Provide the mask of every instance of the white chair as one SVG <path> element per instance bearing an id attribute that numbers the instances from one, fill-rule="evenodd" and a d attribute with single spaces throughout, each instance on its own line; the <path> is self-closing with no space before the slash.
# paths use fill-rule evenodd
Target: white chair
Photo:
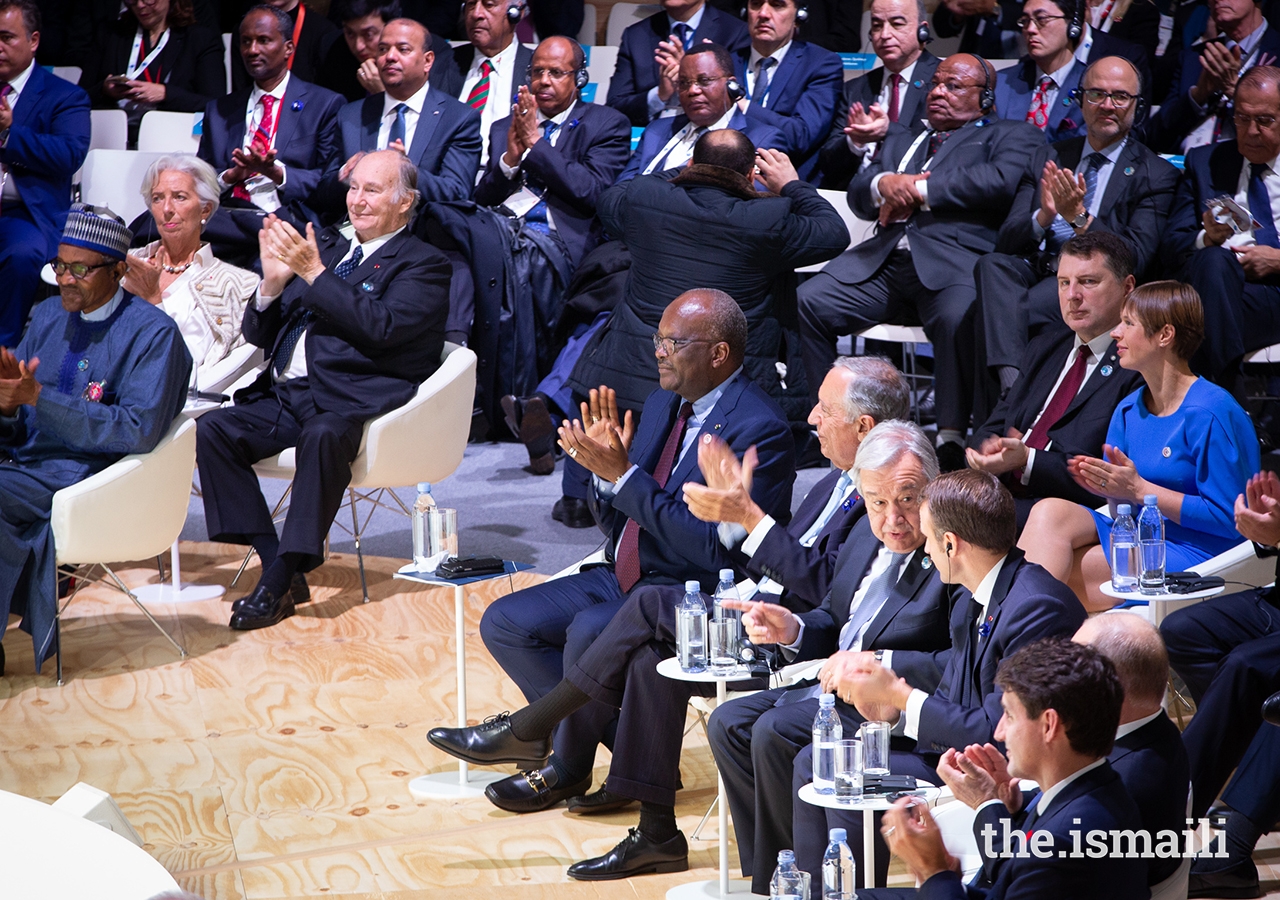
<path id="1" fill-rule="evenodd" d="M 131 454 L 86 479 L 56 492 L 52 499 L 51 523 L 58 564 L 88 568 L 78 575 L 76 588 L 58 609 L 55 624 L 57 632 L 57 681 L 63 684 L 60 617 L 87 579 L 110 585 L 125 593 L 185 659 L 188 651 L 163 628 L 107 564 L 112 562 L 152 558 L 167 550 L 179 536 L 187 514 L 191 482 L 195 464 L 195 420 L 180 416 L 152 452 L 144 454 Z M 95 568 L 101 568 L 107 580 L 91 577 Z"/>
<path id="2" fill-rule="evenodd" d="M 77 85 L 82 75 L 82 68 L 77 66 L 54 66 L 51 73 L 64 80 Z"/>
<path id="3" fill-rule="evenodd" d="M 962 881 L 968 883 L 981 867 L 982 859 L 976 839 L 973 833 L 973 826 L 977 812 L 964 803 L 952 802 L 944 805 L 939 805 L 932 810 L 932 816 L 937 825 L 945 847 L 950 854 L 959 860 L 962 871 Z"/>
<path id="4" fill-rule="evenodd" d="M 622 32 L 630 25 L 645 19 L 662 9 L 660 4 L 643 4 L 623 2 L 613 4 L 609 14 L 606 31 L 606 44 L 613 47 L 620 46 Z"/>
<path id="5" fill-rule="evenodd" d="M 137 150 L 144 152 L 181 153 L 196 154 L 199 144 L 199 136 L 194 133 L 196 124 L 202 121 L 204 113 L 174 112 L 154 110 L 143 115 L 139 128 Z"/>
<path id="6" fill-rule="evenodd" d="M 616 67 L 618 51 L 617 46 L 609 46 L 599 45 L 585 48 L 587 52 L 587 66 L 590 82 L 597 85 L 596 102 L 603 105 Z"/>
<path id="7" fill-rule="evenodd" d="M 137 151 L 94 149 L 89 152 L 84 165 L 80 182 L 82 199 L 85 203 L 106 206 L 119 215 L 128 223 L 147 210 L 140 193 L 142 179 L 151 163 L 164 154 L 144 153 Z"/>
<path id="8" fill-rule="evenodd" d="M 203 393 L 229 393 L 227 389 L 240 381 L 249 372 L 256 374 L 264 362 L 262 348 L 252 344 L 245 343 L 231 351 L 226 357 L 200 373 L 197 389 Z"/>
<path id="9" fill-rule="evenodd" d="M 597 7 L 591 3 L 585 3 L 583 23 L 577 37 L 578 42 L 584 47 L 595 44 L 596 40 L 598 13 Z"/>
<path id="10" fill-rule="evenodd" d="M 876 225 L 874 221 L 869 222 L 858 218 L 849 205 L 846 192 L 823 189 L 819 189 L 818 194 L 828 201 L 838 213 L 845 224 L 850 234 L 850 242 L 848 246 L 852 247 L 865 240 L 873 234 Z M 821 271 L 828 263 L 818 263 L 799 268 L 796 272 L 809 273 Z"/>
<path id="11" fill-rule="evenodd" d="M 91 110 L 91 127 L 90 150 L 99 149 L 118 150 L 122 151 L 126 149 L 128 132 L 128 121 L 126 113 L 120 109 L 107 109 L 103 110 Z"/>
<path id="12" fill-rule="evenodd" d="M 347 503 L 350 507 L 364 603 L 369 601 L 360 537 L 375 509 L 380 507 L 410 515 L 410 511 L 390 489 L 425 482 L 438 482 L 454 472 L 462 460 L 469 432 L 475 394 L 477 357 L 472 350 L 446 342 L 440 368 L 425 381 L 408 403 L 366 423 L 359 453 L 353 463 Z M 254 466 L 259 476 L 292 480 L 295 470 L 294 448 L 288 448 L 276 457 L 261 461 Z M 361 526 L 356 505 L 361 500 L 373 505 Z M 278 518 L 290 494 L 288 489 L 272 514 Z M 250 550 L 232 582 L 233 586 L 252 556 Z M 382 501 L 388 496 L 395 506 Z"/>
<path id="13" fill-rule="evenodd" d="M 232 79 L 232 42 L 233 34 L 223 32 L 221 36 L 224 50 L 224 69 L 226 73 L 226 90 L 228 94 L 233 90 Z"/>

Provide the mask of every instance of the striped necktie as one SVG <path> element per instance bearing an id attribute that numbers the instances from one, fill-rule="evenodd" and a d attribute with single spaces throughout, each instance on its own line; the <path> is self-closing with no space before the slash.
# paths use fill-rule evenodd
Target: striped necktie
<path id="1" fill-rule="evenodd" d="M 264 156 L 270 148 L 273 134 L 275 130 L 273 112 L 277 98 L 269 94 L 264 94 L 259 101 L 263 109 L 262 115 L 250 143 L 250 149 Z M 244 201 L 251 201 L 250 195 L 243 184 L 237 184 L 233 190 L 233 196 Z"/>
<path id="2" fill-rule="evenodd" d="M 468 95 L 466 103 L 475 110 L 481 111 L 485 108 L 490 88 L 490 78 L 493 68 L 491 61 L 487 59 L 481 63 L 480 70 L 481 76 Z"/>

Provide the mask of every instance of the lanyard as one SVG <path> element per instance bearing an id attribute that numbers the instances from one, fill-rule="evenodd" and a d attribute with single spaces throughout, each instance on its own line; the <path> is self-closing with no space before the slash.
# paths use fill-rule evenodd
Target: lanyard
<path id="1" fill-rule="evenodd" d="M 170 29 L 166 28 L 162 34 L 155 48 L 140 62 L 138 61 L 141 51 L 143 35 L 143 29 L 139 27 L 135 36 L 130 56 L 129 65 L 124 74 L 126 80 L 135 80 L 140 73 L 144 73 L 165 47 L 170 36 Z"/>
<path id="2" fill-rule="evenodd" d="M 306 14 L 306 5 L 300 2 L 298 8 L 298 16 L 295 23 L 292 36 L 292 42 L 294 46 L 294 52 L 290 54 L 287 64 L 287 68 L 290 72 L 295 58 L 299 40 Z"/>
<path id="3" fill-rule="evenodd" d="M 903 174 L 923 142 L 931 136 L 935 131 L 927 128 L 918 135 L 902 158 L 896 170 L 898 174 Z M 927 170 L 933 158 L 926 160 L 921 170 L 922 173 Z"/>
<path id="4" fill-rule="evenodd" d="M 673 150 L 690 137 L 697 135 L 700 130 L 691 121 L 670 139 L 660 152 L 645 168 L 641 174 L 650 175 L 660 164 L 664 163 Z"/>

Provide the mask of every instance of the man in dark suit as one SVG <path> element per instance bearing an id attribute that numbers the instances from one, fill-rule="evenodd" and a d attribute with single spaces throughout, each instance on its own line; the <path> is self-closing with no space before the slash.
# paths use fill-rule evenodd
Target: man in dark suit
<path id="1" fill-rule="evenodd" d="M 843 253 L 797 291 L 801 343 L 811 393 L 834 357 L 837 338 L 883 322 L 921 321 L 934 347 L 940 464 L 946 471 L 964 465 L 962 442 L 968 428 L 973 395 L 975 290 L 972 270 L 980 255 L 994 248 L 998 226 L 1006 216 L 1028 156 L 1043 139 L 1033 125 L 989 119 L 992 72 L 987 61 L 959 53 L 938 65 L 928 99 L 928 130 L 915 136 L 902 124 L 892 125 L 875 162 L 864 167 L 849 187 L 849 205 L 861 219 L 877 219 L 882 226 L 874 236 Z"/>
<path id="2" fill-rule="evenodd" d="M 614 74 L 610 82 L 606 104 L 624 113 L 635 127 L 645 127 L 656 117 L 674 115 L 679 101 L 677 81 L 683 77 L 680 64 L 684 55 L 705 40 L 724 47 L 732 54 L 746 51 L 751 43 L 748 32 L 742 20 L 706 4 L 704 0 L 663 0 L 663 10 L 630 26 L 623 32 Z"/>
<path id="3" fill-rule="evenodd" d="M 816 45 L 793 39 L 796 32 L 797 0 L 748 0 L 747 21 L 751 39 L 750 50 L 737 54 L 737 78 L 747 95 L 737 103 L 749 122 L 757 120 L 776 129 L 783 138 L 775 148 L 788 153 L 802 178 L 810 181 L 817 164 L 817 152 L 826 138 L 838 99 L 843 75 L 841 59 L 837 54 Z"/>
<path id="4" fill-rule="evenodd" d="M 517 98 L 518 87 L 526 81 L 528 69 L 532 62 L 532 51 L 516 39 L 515 30 L 526 8 L 524 0 L 467 0 L 462 10 L 468 43 L 457 47 L 454 52 L 454 67 L 462 82 L 456 97 L 480 114 L 480 129 L 483 145 L 481 159 L 486 158 L 489 151 L 488 140 L 494 123 L 508 115 Z"/>
<path id="5" fill-rule="evenodd" d="M 324 60 L 333 41 L 340 40 L 339 30 L 334 24 L 317 11 L 308 9 L 300 0 L 264 0 L 263 5 L 274 8 L 290 18 L 286 33 L 294 47 L 289 53 L 288 69 L 301 80 L 316 83 L 322 70 Z M 242 91 L 258 80 L 248 63 L 241 55 L 233 52 L 231 62 L 233 91 Z"/>
<path id="6" fill-rule="evenodd" d="M 382 31 L 386 24 L 402 17 L 400 0 L 344 0 L 335 4 L 331 16 L 342 28 L 342 40 L 334 40 L 317 79 L 318 84 L 343 96 L 349 101 L 354 102 L 385 91 L 377 65 L 378 49 Z M 435 57 L 428 80 L 432 87 L 455 97 L 461 88 L 462 78 L 453 61 L 453 49 L 447 39 L 432 31 L 430 48 Z"/>
<path id="7" fill-rule="evenodd" d="M 1078 454 L 1099 458 L 1115 406 L 1143 383 L 1139 374 L 1120 367 L 1110 332 L 1120 321 L 1121 308 L 1134 285 L 1131 251 L 1126 241 L 1104 230 L 1071 238 L 1062 248 L 1057 277 L 1060 302 L 1059 322 L 1067 326 L 1048 330 L 1030 343 L 1019 362 L 1019 375 L 984 425 L 974 431 L 965 454 L 970 466 L 1000 477 L 1016 498 L 1019 534 L 1035 501 L 1045 497 L 1061 497 L 1095 508 L 1104 501 L 1081 488 L 1069 474 L 1067 461 Z"/>
<path id="8" fill-rule="evenodd" d="M 987 824 L 977 838 L 983 854 L 1007 853 L 993 885 L 985 889 L 965 885 L 928 811 L 907 798 L 885 813 L 883 833 L 893 853 L 903 859 L 921 884 L 919 890 L 883 889 L 858 892 L 860 897 L 995 900 L 1017 897 L 1088 897 L 1103 900 L 1129 900 L 1147 896 L 1147 859 L 1108 846 L 1102 856 L 1080 850 L 1084 836 L 1126 834 L 1143 827 L 1140 812 L 1106 757 L 1112 750 L 1122 707 L 1123 687 L 1110 660 L 1094 648 L 1065 640 L 1041 640 L 1016 652 L 1001 665 L 996 681 L 1002 692 L 1002 716 L 993 736 L 1007 745 L 1008 766 L 999 785 L 1002 797 L 1018 796 L 1018 779 L 1029 778 L 1041 787 L 1024 816 L 1002 815 L 998 825 Z M 1016 829 L 1025 843 L 1007 836 Z"/>
<path id="9" fill-rule="evenodd" d="M 13 347 L 19 342 L 38 286 L 40 268 L 55 256 L 71 196 L 71 178 L 84 162 L 90 142 L 90 100 L 83 90 L 48 73 L 34 62 L 41 24 L 39 10 L 31 0 L 9 0 L 0 11 L 0 129 L 0 346 Z"/>
<path id="10" fill-rule="evenodd" d="M 899 123 L 915 132 L 922 128 L 927 93 L 940 60 L 925 50 L 919 36 L 922 25 L 928 30 L 925 9 L 922 0 L 873 0 L 871 8 L 870 38 L 873 50 L 884 65 L 845 82 L 829 135 L 819 154 L 820 188 L 847 191 L 850 180 L 875 153 L 876 147 L 885 138 L 890 124 Z"/>
<path id="11" fill-rule="evenodd" d="M 1124 237 L 1132 249 L 1134 277 L 1143 279 L 1153 264 L 1177 186 L 1178 170 L 1141 144 L 1131 130 L 1142 105 L 1142 80 L 1133 64 L 1121 57 L 1106 57 L 1090 65 L 1081 81 L 1086 134 L 1038 149 L 1021 179 L 1015 200 L 1000 231 L 995 253 L 980 258 L 975 269 L 982 324 L 979 334 L 986 352 L 979 378 L 995 377 L 1003 394 L 1012 383 L 1029 338 L 1044 330 L 1059 330 L 1058 283 L 1054 275 L 1057 255 L 1065 241 L 1074 236 L 1105 231 Z"/>
<path id="12" fill-rule="evenodd" d="M 1195 287 L 1204 305 L 1206 339 L 1191 362 L 1195 372 L 1231 388 L 1239 377 L 1242 358 L 1248 352 L 1280 342 L 1280 245 L 1273 212 L 1280 197 L 1280 174 L 1269 167 L 1280 152 L 1280 68 L 1257 67 L 1244 74 L 1235 90 L 1234 117 L 1241 124 L 1234 139 L 1190 151 L 1165 234 L 1164 250 L 1171 272 L 1183 266 L 1180 278 Z M 1219 223 L 1207 202 L 1224 196 L 1231 197 L 1260 224 L 1237 233 L 1230 224 Z"/>
<path id="13" fill-rule="evenodd" d="M 981 57 L 994 59 L 1015 57 L 1017 51 L 1020 28 L 1017 22 L 1022 13 L 1023 3 L 1019 0 L 945 0 L 934 11 L 933 26 L 937 36 L 945 38 L 960 36 L 958 52 L 974 54 Z"/>
<path id="14" fill-rule="evenodd" d="M 440 362 L 448 303 L 449 262 L 443 255 L 404 232 L 417 202 L 416 169 L 401 153 L 386 151 L 367 154 L 353 170 L 347 208 L 355 236 L 349 241 L 334 227 L 317 235 L 309 224 L 305 236 L 272 216 L 260 234 L 264 280 L 244 314 L 245 339 L 267 350 L 267 368 L 253 385 L 237 395 L 237 404 L 202 416 L 196 439 L 210 539 L 252 545 L 262 559 L 262 576 L 251 593 L 233 604 L 232 629 L 246 630 L 270 626 L 293 614 L 296 601 L 310 599 L 300 574 L 323 563 L 325 539 L 350 479 L 350 465 L 359 450 L 365 422 L 407 402 Z M 296 467 L 291 504 L 279 539 L 252 464 L 295 446 Z"/>
<path id="15" fill-rule="evenodd" d="M 385 26 L 379 41 L 378 69 L 385 91 L 344 106 L 338 116 L 342 158 L 347 160 L 316 201 L 333 216 L 345 208 L 345 178 L 361 153 L 390 148 L 403 151 L 418 169 L 418 189 L 425 202 L 470 199 L 481 159 L 480 118 L 475 111 L 429 84 L 429 76 L 434 66 L 434 55 L 430 49 L 430 35 L 421 24 L 409 19 L 396 19 Z"/>
<path id="16" fill-rule="evenodd" d="M 254 83 L 212 102 L 207 106 L 197 155 L 219 171 L 223 195 L 220 207 L 204 229 L 218 256 L 247 264 L 257 254 L 257 235 L 267 214 L 274 213 L 300 227 L 308 219 L 304 206 L 323 182 L 334 175 L 340 162 L 337 117 L 344 102 L 342 97 L 292 75 L 287 66 L 294 47 L 289 31 L 290 16 L 276 8 L 255 6 L 244 18 L 239 29 L 239 50 Z M 149 212 L 140 218 L 132 230 L 150 235 L 155 231 Z"/>
<path id="17" fill-rule="evenodd" d="M 703 42 L 682 56 L 677 82 L 681 114 L 657 119 L 646 127 L 634 152 L 618 179 L 618 184 L 629 181 L 638 175 L 668 172 L 684 167 L 692 157 L 695 144 L 703 134 L 727 128 L 742 132 L 758 148 L 782 149 L 785 139 L 778 130 L 759 119 L 746 116 L 738 104 L 746 97 L 736 79 L 734 59 L 723 46 Z"/>
<path id="18" fill-rule="evenodd" d="M 1280 58 L 1280 33 L 1265 20 L 1261 4 L 1252 0 L 1231 0 L 1210 6 L 1217 32 L 1226 42 L 1215 41 L 1199 42 L 1181 51 L 1173 83 L 1159 110 L 1144 127 L 1144 141 L 1156 151 L 1186 154 L 1193 148 L 1233 138 L 1238 132 L 1233 117 L 1233 99 L 1239 76 L 1254 66 L 1274 66 Z"/>
<path id="19" fill-rule="evenodd" d="M 890 771 L 931 781 L 943 751 L 990 742 L 1004 711 L 997 673 L 1002 661 L 1027 644 L 1048 637 L 1072 635 L 1086 618 L 1085 610 L 1069 588 L 1026 559 L 1014 546 L 1015 512 L 1011 494 L 991 475 L 968 469 L 940 477 L 925 489 L 921 523 L 928 554 L 944 582 L 962 585 L 969 594 L 957 597 L 951 616 L 951 648 L 936 689 L 922 689 L 876 660 L 860 658 L 825 680 L 824 686 L 852 705 L 865 720 L 903 720 L 903 735 L 916 741 L 913 751 L 892 751 Z M 846 827 L 850 833 L 862 834 L 862 813 L 848 813 L 811 806 L 796 798 L 793 807 L 794 841 L 801 870 L 817 871 L 829 827 Z M 795 760 L 792 791 L 812 779 L 811 748 L 804 748 Z M 876 854 L 877 881 L 883 883 L 889 858 L 881 851 Z"/>

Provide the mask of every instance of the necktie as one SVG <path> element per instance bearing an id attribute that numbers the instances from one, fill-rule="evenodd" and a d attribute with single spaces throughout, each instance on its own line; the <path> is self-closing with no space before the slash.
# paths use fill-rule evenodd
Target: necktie
<path id="1" fill-rule="evenodd" d="M 1044 450 L 1049 444 L 1049 432 L 1058 422 L 1078 392 L 1083 382 L 1091 352 L 1087 344 L 1082 344 L 1077 353 L 1076 358 L 1058 386 L 1040 418 L 1034 423 L 1024 442 L 1028 448 Z"/>
<path id="2" fill-rule="evenodd" d="M 975 666 L 977 657 L 978 631 L 979 622 L 984 614 L 984 607 L 973 598 L 968 601 L 967 611 L 969 626 L 966 632 L 965 646 L 961 655 L 963 667 L 959 674 L 963 680 L 959 694 L 959 702 L 965 707 L 973 705 L 974 687 L 976 679 Z M 948 696 L 954 700 L 956 695 L 949 691 Z"/>
<path id="3" fill-rule="evenodd" d="M 640 528 L 635 521 L 629 519 L 624 528 L 620 542 L 615 565 L 615 571 L 622 592 L 627 594 L 638 582 L 641 576 L 638 541 Z M 692 404 L 686 400 L 681 406 L 654 470 L 653 477 L 660 488 L 664 488 L 669 478 L 680 448 L 688 421 L 692 414 Z"/>
<path id="4" fill-rule="evenodd" d="M 838 644 L 841 650 L 851 649 L 855 639 L 862 628 L 880 609 L 889 597 L 897 583 L 902 562 L 909 554 L 894 553 L 887 568 L 869 585 L 856 609 L 851 611 L 847 620 L 841 630 Z"/>
<path id="5" fill-rule="evenodd" d="M 799 539 L 799 543 L 805 548 L 812 547 L 823 530 L 833 517 L 837 509 L 843 507 L 847 508 L 856 498 L 856 492 L 847 503 L 844 496 L 852 484 L 852 480 L 848 473 L 844 471 L 838 480 L 827 503 L 814 522 Z M 758 590 L 762 591 L 773 581 L 765 575 L 757 584 Z"/>
<path id="6" fill-rule="evenodd" d="M 895 123 L 899 121 L 899 115 L 900 97 L 899 92 L 900 88 L 901 76 L 898 72 L 890 74 L 890 92 L 888 102 L 888 117 L 891 123 Z"/>
<path id="7" fill-rule="evenodd" d="M 1086 187 L 1083 202 L 1086 213 L 1092 208 L 1100 170 L 1107 161 L 1107 157 L 1101 152 L 1094 152 L 1084 159 L 1080 168 L 1085 177 Z M 1052 222 L 1050 228 L 1052 239 L 1045 244 L 1050 252 L 1057 253 L 1065 242 L 1075 235 L 1075 231 L 1069 222 L 1059 215 Z"/>
<path id="8" fill-rule="evenodd" d="M 485 108 L 490 88 L 490 77 L 493 67 L 490 61 L 486 59 L 481 64 L 480 70 L 481 76 L 468 95 L 466 103 L 475 110 L 481 111 Z"/>
<path id="9" fill-rule="evenodd" d="M 278 378 L 282 375 L 289 364 L 298 343 L 302 338 L 315 315 L 310 309 L 303 309 L 295 314 L 277 348 L 273 358 L 273 371 Z M 363 248 L 357 245 L 350 258 L 335 267 L 334 274 L 345 280 L 359 265 L 363 257 Z"/>
<path id="10" fill-rule="evenodd" d="M 1259 224 L 1254 236 L 1259 245 L 1274 247 L 1280 246 L 1272 211 L 1271 200 L 1264 181 L 1265 174 L 1270 170 L 1267 164 L 1251 164 L 1251 173 L 1248 187 L 1247 198 L 1251 215 Z"/>
<path id="11" fill-rule="evenodd" d="M 9 96 L 14 92 L 11 84 L 7 83 L 0 84 L 0 100 L 4 101 L 7 106 Z M 7 167 L 0 167 L 0 172 L 7 173 Z M 0 185 L 4 184 L 4 179 L 0 177 Z"/>
<path id="12" fill-rule="evenodd" d="M 938 151 L 952 133 L 951 131 L 935 131 L 930 134 L 927 149 L 926 160 L 931 159 Z"/>
<path id="13" fill-rule="evenodd" d="M 394 108 L 395 118 L 390 127 L 388 135 L 387 146 L 389 147 L 398 140 L 404 145 L 407 151 L 406 130 L 406 118 L 407 104 L 401 103 Z"/>
<path id="14" fill-rule="evenodd" d="M 1048 124 L 1049 116 L 1048 92 L 1055 86 L 1053 79 L 1048 76 L 1042 76 L 1033 94 L 1026 118 L 1027 122 L 1032 124 L 1043 131 Z"/>
<path id="15" fill-rule="evenodd" d="M 540 199 L 538 203 L 525 214 L 524 221 L 527 226 L 543 233 L 550 234 L 547 205 L 544 199 Z M 525 177 L 525 184 L 541 196 L 545 198 L 546 186 L 542 180 L 532 173 L 527 173 Z M 542 125 L 544 139 L 550 142 L 558 129 L 558 125 L 552 120 L 547 120 Z"/>
<path id="16" fill-rule="evenodd" d="M 677 23 L 675 26 L 675 33 L 682 43 L 683 48 L 686 52 L 691 49 L 693 36 L 693 29 L 688 25 L 684 23 Z"/>
<path id="17" fill-rule="evenodd" d="M 692 148 L 707 129 L 698 127 L 691 123 L 682 130 L 680 138 L 671 143 L 670 148 L 652 161 L 649 165 L 644 168 L 642 174 L 651 174 L 655 172 L 662 172 L 682 164 L 692 156 Z M 674 165 L 670 161 L 671 155 L 684 146 L 687 151 Z"/>
<path id="18" fill-rule="evenodd" d="M 773 57 L 765 57 L 759 61 L 751 103 L 763 106 L 768 93 L 770 81 L 770 69 L 777 63 Z"/>
<path id="19" fill-rule="evenodd" d="M 257 127 L 250 142 L 250 149 L 264 155 L 270 149 L 274 127 L 273 111 L 278 99 L 269 94 L 264 94 L 259 101 L 263 111 Z M 237 184 L 233 190 L 233 196 L 244 201 L 250 201 L 251 197 L 243 184 Z"/>

